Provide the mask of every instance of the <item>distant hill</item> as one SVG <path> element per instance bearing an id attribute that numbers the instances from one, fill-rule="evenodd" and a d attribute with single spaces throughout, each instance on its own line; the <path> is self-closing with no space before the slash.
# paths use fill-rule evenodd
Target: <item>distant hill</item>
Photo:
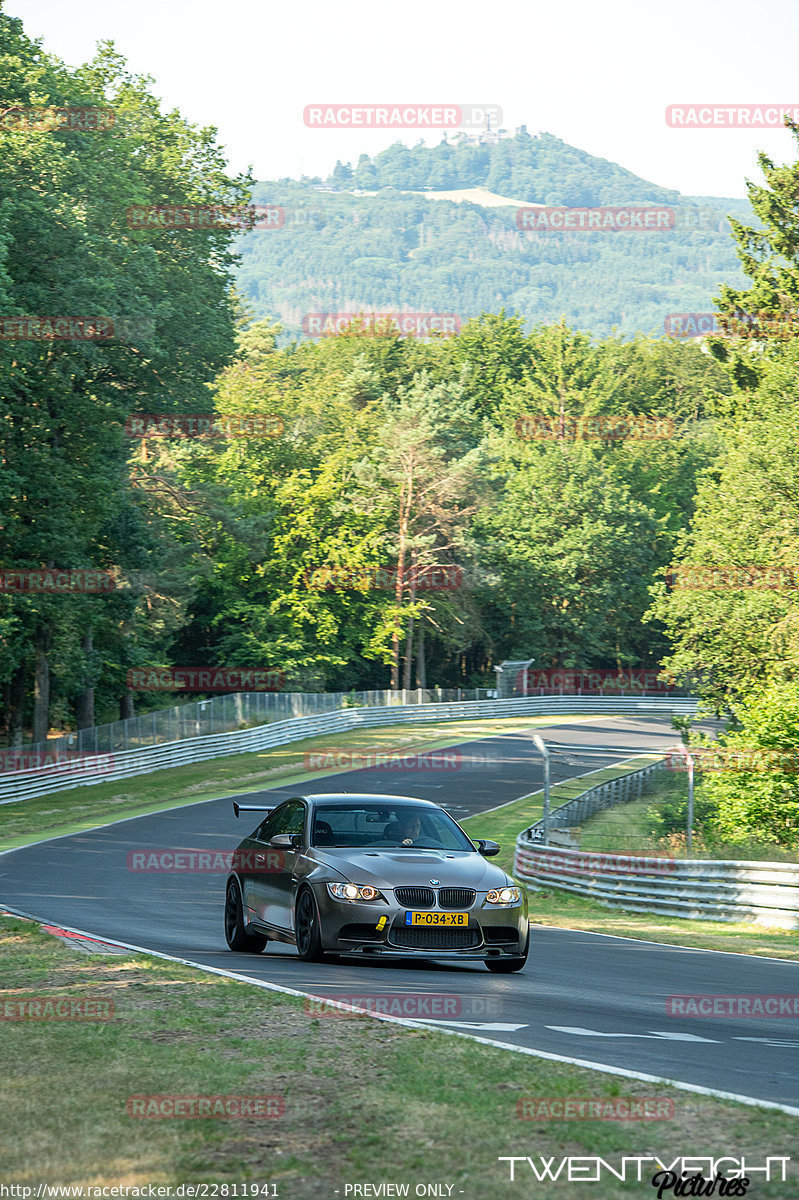
<path id="1" fill-rule="evenodd" d="M 746 200 L 685 196 L 637 177 L 616 164 L 592 156 L 548 134 L 532 136 L 525 132 L 488 144 L 447 141 L 436 147 L 393 145 L 372 158 L 363 154 L 355 168 L 339 162 L 328 180 L 284 180 L 257 184 L 253 200 L 285 210 L 281 228 L 255 230 L 240 237 L 239 287 L 261 317 L 280 318 L 289 334 L 300 335 L 304 314 L 317 312 L 402 311 L 458 313 L 464 320 L 483 311 L 517 310 L 530 325 L 565 318 L 572 326 L 597 334 L 663 333 L 665 315 L 676 312 L 709 312 L 721 282 L 744 286 L 726 216 L 752 221 Z M 675 228 L 662 231 L 531 232 L 517 228 L 516 213 L 521 205 L 584 207 L 659 205 L 675 209 Z"/>

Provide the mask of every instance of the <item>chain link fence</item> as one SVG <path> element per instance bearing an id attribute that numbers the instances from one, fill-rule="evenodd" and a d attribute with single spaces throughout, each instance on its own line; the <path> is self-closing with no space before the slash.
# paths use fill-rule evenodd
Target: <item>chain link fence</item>
<path id="1" fill-rule="evenodd" d="M 347 708 L 439 703 L 490 699 L 497 694 L 492 688 L 411 689 L 326 693 L 247 692 L 221 695 L 208 699 L 151 712 L 130 718 L 65 734 L 47 741 L 0 750 L 4 770 L 32 767 L 59 760 L 101 754 L 111 754 L 204 736 L 235 731 L 297 717 L 314 716 Z"/>

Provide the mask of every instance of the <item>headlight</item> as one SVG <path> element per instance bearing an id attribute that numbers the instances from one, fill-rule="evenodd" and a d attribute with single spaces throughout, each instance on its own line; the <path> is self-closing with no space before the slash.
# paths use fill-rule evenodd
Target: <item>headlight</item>
<path id="1" fill-rule="evenodd" d="M 328 883 L 327 887 L 330 895 L 336 900 L 363 901 L 370 901 L 376 899 L 379 895 L 378 890 L 370 885 L 357 886 L 351 883 Z"/>
<path id="2" fill-rule="evenodd" d="M 518 903 L 521 898 L 521 893 L 519 888 L 515 886 L 509 886 L 499 889 L 494 889 L 488 892 L 486 896 L 486 902 L 490 904 L 505 904 Z"/>

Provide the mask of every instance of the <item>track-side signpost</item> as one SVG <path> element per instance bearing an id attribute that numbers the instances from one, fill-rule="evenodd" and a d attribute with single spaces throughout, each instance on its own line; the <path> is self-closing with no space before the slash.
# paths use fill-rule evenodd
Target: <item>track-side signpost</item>
<path id="1" fill-rule="evenodd" d="M 531 738 L 542 756 L 544 775 L 544 799 L 542 819 L 543 841 L 545 845 L 549 844 L 550 797 L 550 753 L 542 737 L 534 733 Z"/>

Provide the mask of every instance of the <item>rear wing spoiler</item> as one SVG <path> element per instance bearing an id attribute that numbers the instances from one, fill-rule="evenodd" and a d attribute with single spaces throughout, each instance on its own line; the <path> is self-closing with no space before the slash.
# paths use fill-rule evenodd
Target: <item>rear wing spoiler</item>
<path id="1" fill-rule="evenodd" d="M 234 801 L 233 806 L 235 817 L 238 818 L 241 812 L 257 812 L 268 813 L 272 811 L 275 806 L 263 806 L 241 805 Z"/>

